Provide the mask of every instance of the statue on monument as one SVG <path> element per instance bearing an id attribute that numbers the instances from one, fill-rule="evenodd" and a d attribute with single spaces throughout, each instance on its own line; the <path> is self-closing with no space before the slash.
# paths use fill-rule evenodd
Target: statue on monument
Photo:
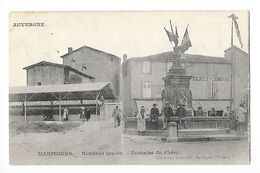
<path id="1" fill-rule="evenodd" d="M 192 94 L 190 88 L 190 80 L 191 76 L 186 75 L 186 71 L 185 70 L 181 64 L 180 59 L 182 54 L 186 51 L 192 46 L 191 43 L 188 32 L 188 25 L 187 27 L 180 45 L 178 45 L 179 41 L 179 37 L 177 27 L 175 27 L 175 32 L 173 31 L 173 27 L 170 19 L 170 22 L 171 32 L 164 27 L 164 29 L 173 48 L 173 64 L 171 68 L 169 70 L 166 77 L 163 78 L 164 82 L 165 82 L 164 87 L 164 93 L 162 93 L 163 97 L 163 99 L 162 97 L 163 103 L 168 102 L 172 105 L 175 110 L 179 104 L 184 105 L 186 109 L 189 109 L 191 113 L 192 111 Z"/>
<path id="2" fill-rule="evenodd" d="M 165 30 L 169 40 L 173 48 L 175 54 L 179 54 L 183 53 L 189 49 L 192 45 L 189 37 L 188 30 L 188 28 L 189 24 L 186 28 L 182 41 L 180 46 L 178 46 L 179 41 L 179 37 L 177 27 L 176 25 L 175 29 L 175 33 L 173 30 L 172 23 L 170 19 L 171 32 L 169 31 L 164 27 L 164 31 Z M 173 44 L 174 42 L 174 46 Z"/>

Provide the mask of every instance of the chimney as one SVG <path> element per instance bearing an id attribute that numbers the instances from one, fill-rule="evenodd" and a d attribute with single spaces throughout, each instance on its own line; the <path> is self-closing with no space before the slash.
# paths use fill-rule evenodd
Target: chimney
<path id="1" fill-rule="evenodd" d="M 72 47 L 68 47 L 68 54 L 72 53 L 73 49 Z"/>
<path id="2" fill-rule="evenodd" d="M 126 61 L 127 57 L 127 54 L 123 54 L 123 62 Z"/>

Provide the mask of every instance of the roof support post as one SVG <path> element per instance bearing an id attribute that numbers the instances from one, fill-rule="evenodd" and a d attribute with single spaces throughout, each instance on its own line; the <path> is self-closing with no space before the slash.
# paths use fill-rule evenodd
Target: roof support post
<path id="1" fill-rule="evenodd" d="M 26 123 L 27 120 L 27 95 L 25 93 L 24 105 L 25 109 L 24 110 L 24 119 Z"/>
<path id="2" fill-rule="evenodd" d="M 98 112 L 97 114 L 98 108 L 98 98 L 101 92 L 101 91 L 102 90 L 98 91 L 96 98 L 96 119 L 98 114 Z"/>
<path id="3" fill-rule="evenodd" d="M 97 114 L 98 108 L 98 97 L 96 97 L 96 120 L 97 118 L 98 112 Z"/>
<path id="4" fill-rule="evenodd" d="M 59 93 L 59 121 L 61 121 L 61 95 Z"/>

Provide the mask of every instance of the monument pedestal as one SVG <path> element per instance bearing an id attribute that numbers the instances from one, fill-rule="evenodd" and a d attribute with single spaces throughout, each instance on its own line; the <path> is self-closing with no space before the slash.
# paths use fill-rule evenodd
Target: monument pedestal
<path id="1" fill-rule="evenodd" d="M 190 80 L 192 76 L 188 76 L 185 71 L 180 62 L 180 58 L 181 54 L 177 52 L 174 52 L 173 59 L 174 59 L 172 67 L 169 70 L 166 77 L 163 78 L 165 84 L 164 85 L 163 101 L 164 105 L 166 101 L 169 102 L 173 109 L 174 110 L 176 110 L 179 104 L 184 105 L 188 116 L 193 116 L 192 99 L 192 94 L 190 88 Z"/>

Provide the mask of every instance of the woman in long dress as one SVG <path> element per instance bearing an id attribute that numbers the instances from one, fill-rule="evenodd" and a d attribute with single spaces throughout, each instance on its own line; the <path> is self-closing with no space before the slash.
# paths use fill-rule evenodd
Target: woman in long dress
<path id="1" fill-rule="evenodd" d="M 68 109 L 65 107 L 63 111 L 63 121 L 68 121 Z"/>
<path id="2" fill-rule="evenodd" d="M 141 109 L 139 113 L 138 111 L 137 118 L 137 128 L 138 134 L 142 133 L 141 134 L 145 131 L 146 131 L 146 122 L 145 120 L 146 116 L 146 112 L 144 106 L 141 106 Z"/>

